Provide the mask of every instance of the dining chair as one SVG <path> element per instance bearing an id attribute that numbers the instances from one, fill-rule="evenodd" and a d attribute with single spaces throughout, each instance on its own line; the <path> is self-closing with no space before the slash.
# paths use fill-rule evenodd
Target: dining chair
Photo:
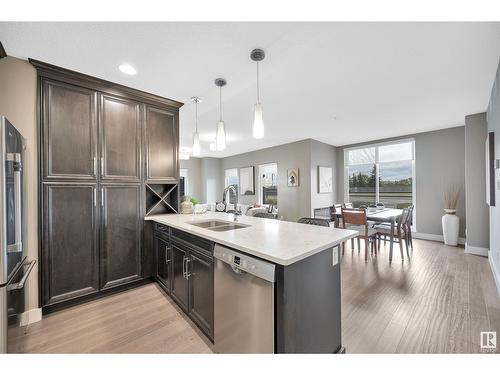
<path id="1" fill-rule="evenodd" d="M 399 244 L 401 252 L 402 259 L 404 259 L 403 254 L 403 239 L 406 246 L 406 250 L 408 258 L 410 257 L 408 243 L 409 245 L 408 230 L 408 222 L 410 210 L 409 208 L 405 208 L 402 212 L 401 216 L 399 216 L 393 228 L 392 237 L 393 235 L 393 241 Z M 391 225 L 388 223 L 383 223 L 373 226 L 377 233 L 377 248 L 380 249 L 380 243 L 383 236 L 384 242 L 385 244 L 386 237 L 391 235 Z"/>
<path id="2" fill-rule="evenodd" d="M 413 224 L 413 215 L 414 205 L 409 205 L 411 206 L 408 206 L 409 211 L 407 221 L 407 236 L 412 252 L 413 250 L 413 243 L 412 232 L 411 228 Z"/>
<path id="3" fill-rule="evenodd" d="M 354 208 L 352 203 L 344 203 L 343 207 L 349 209 L 350 209 Z"/>
<path id="4" fill-rule="evenodd" d="M 258 212 L 253 215 L 253 217 L 262 218 L 276 219 L 276 215 L 271 213 L 265 212 Z"/>
<path id="5" fill-rule="evenodd" d="M 354 230 L 358 232 L 358 241 L 362 238 L 365 242 L 365 263 L 368 259 L 368 248 L 371 244 L 371 251 L 373 254 L 377 232 L 374 228 L 369 225 L 367 218 L 366 210 L 360 209 L 352 209 L 342 208 L 343 228 L 345 229 Z M 359 250 L 359 244 L 358 246 L 358 252 Z"/>
<path id="6" fill-rule="evenodd" d="M 335 204 L 331 207 L 333 207 L 333 211 L 335 215 L 335 217 L 334 221 L 335 227 L 341 227 L 341 224 L 342 218 L 338 216 L 339 214 L 341 215 L 342 204 Z"/>
<path id="7" fill-rule="evenodd" d="M 347 202 L 348 203 L 344 203 L 341 207 L 349 209 L 354 209 L 353 203 Z M 355 241 L 353 237 L 351 240 L 351 248 L 354 249 L 354 245 Z M 360 239 L 358 238 L 357 237 L 358 251 L 359 251 L 361 247 L 360 243 Z M 339 225 L 341 225 L 340 222 Z"/>
<path id="8" fill-rule="evenodd" d="M 330 227 L 330 223 L 329 220 L 325 219 L 316 218 L 302 217 L 304 218 L 300 218 L 297 222 L 303 224 L 314 225 L 319 226 Z M 334 247 L 338 247 L 340 253 L 340 245 L 341 244 L 337 245 Z"/>

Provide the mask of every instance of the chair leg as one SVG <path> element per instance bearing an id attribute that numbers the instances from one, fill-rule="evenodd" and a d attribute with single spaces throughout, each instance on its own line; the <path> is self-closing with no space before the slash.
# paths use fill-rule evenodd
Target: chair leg
<path id="1" fill-rule="evenodd" d="M 384 247 L 386 245 L 386 241 L 387 237 L 388 236 L 384 235 Z"/>
<path id="2" fill-rule="evenodd" d="M 413 252 L 413 240 L 411 230 L 411 228 L 408 233 L 409 235 L 409 237 L 411 249 Z"/>
<path id="3" fill-rule="evenodd" d="M 359 251 L 361 247 L 360 243 L 360 239 L 358 236 L 357 240 L 358 246 L 358 251 Z"/>
<path id="4" fill-rule="evenodd" d="M 402 262 L 404 260 L 403 245 L 402 240 L 401 233 L 398 233 L 397 235 L 398 237 L 400 250 Z"/>
<path id="5" fill-rule="evenodd" d="M 367 262 L 368 258 L 368 240 L 366 237 L 365 242 L 365 262 Z"/>
<path id="6" fill-rule="evenodd" d="M 406 251 L 408 259 L 410 258 L 409 251 L 409 237 L 408 233 L 405 233 L 405 237 L 404 239 L 406 247 Z"/>
<path id="7" fill-rule="evenodd" d="M 354 248 L 354 238 L 351 238 L 351 246 L 353 250 Z"/>

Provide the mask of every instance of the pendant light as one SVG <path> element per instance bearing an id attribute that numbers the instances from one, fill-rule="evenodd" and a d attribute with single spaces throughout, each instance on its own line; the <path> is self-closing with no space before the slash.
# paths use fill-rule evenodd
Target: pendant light
<path id="1" fill-rule="evenodd" d="M 197 107 L 201 100 L 199 97 L 193 96 L 195 97 L 191 97 L 191 99 L 195 104 L 195 131 L 193 134 L 193 142 L 192 155 L 195 156 L 200 156 L 201 151 L 199 135 L 198 130 L 198 121 L 197 123 L 198 118 L 198 114 Z"/>
<path id="2" fill-rule="evenodd" d="M 219 78 L 215 80 L 215 85 L 219 87 L 220 95 L 220 117 L 216 127 L 216 148 L 219 152 L 226 148 L 226 137 L 225 124 L 222 118 L 222 87 L 226 85 L 227 82 L 223 78 Z"/>
<path id="3" fill-rule="evenodd" d="M 252 60 L 256 62 L 257 70 L 257 101 L 254 107 L 254 120 L 252 130 L 253 138 L 260 139 L 264 138 L 264 130 L 263 113 L 262 106 L 260 102 L 259 77 L 259 62 L 265 58 L 265 52 L 261 49 L 253 49 L 250 56 Z"/>

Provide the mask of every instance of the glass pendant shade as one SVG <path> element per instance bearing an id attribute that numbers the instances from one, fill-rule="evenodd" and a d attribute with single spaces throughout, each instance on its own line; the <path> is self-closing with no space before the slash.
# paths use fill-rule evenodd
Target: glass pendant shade
<path id="1" fill-rule="evenodd" d="M 226 138 L 225 125 L 224 121 L 220 121 L 217 123 L 216 138 L 216 146 L 218 151 L 223 151 L 226 147 Z"/>
<path id="2" fill-rule="evenodd" d="M 200 143 L 199 134 L 196 130 L 193 134 L 193 145 L 192 152 L 193 156 L 200 156 L 201 150 Z"/>
<path id="3" fill-rule="evenodd" d="M 257 139 L 261 139 L 264 138 L 264 131 L 263 112 L 261 103 L 256 103 L 254 107 L 254 120 L 252 129 L 253 137 Z"/>

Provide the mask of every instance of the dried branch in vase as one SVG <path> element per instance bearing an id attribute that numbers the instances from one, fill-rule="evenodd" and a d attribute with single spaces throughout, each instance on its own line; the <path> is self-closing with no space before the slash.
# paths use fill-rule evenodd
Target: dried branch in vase
<path id="1" fill-rule="evenodd" d="M 456 209 L 461 192 L 462 188 L 460 185 L 456 185 L 454 184 L 449 186 L 447 190 L 444 193 L 444 197 L 445 209 L 449 209 L 454 210 Z"/>

